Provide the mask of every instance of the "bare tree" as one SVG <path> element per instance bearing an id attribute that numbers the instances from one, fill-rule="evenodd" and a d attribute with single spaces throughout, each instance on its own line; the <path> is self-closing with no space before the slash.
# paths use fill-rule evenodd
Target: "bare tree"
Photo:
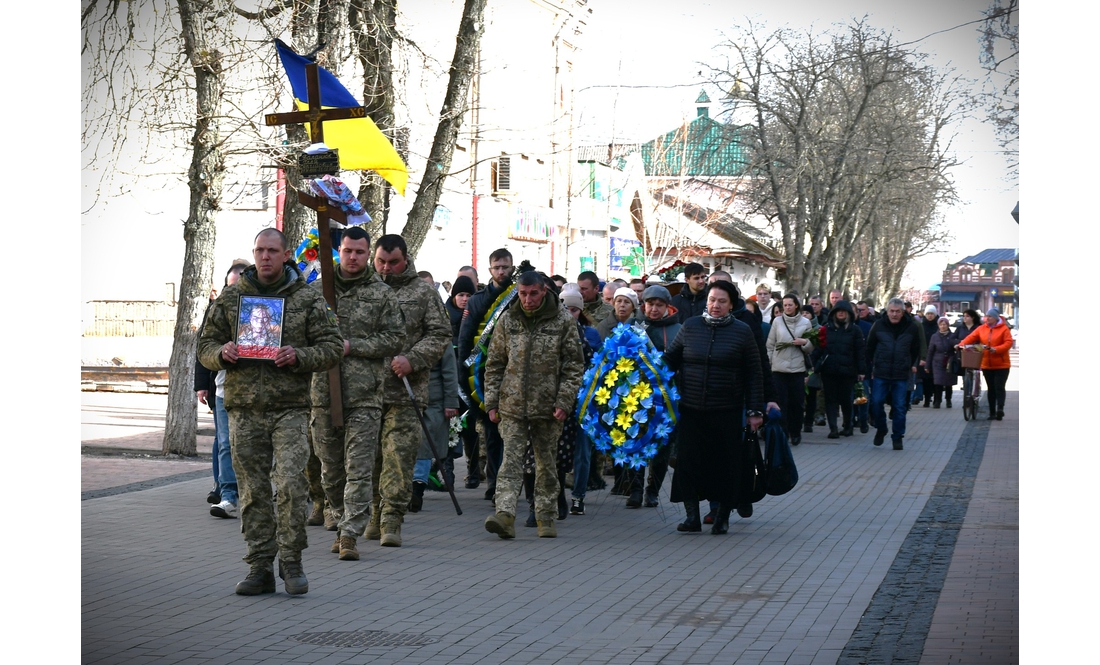
<path id="1" fill-rule="evenodd" d="M 987 75 L 986 88 L 980 96 L 988 110 L 988 118 L 995 128 L 998 138 L 1009 164 L 1009 175 L 1014 178 L 1019 172 L 1019 15 L 1018 0 L 993 0 L 984 14 L 987 18 L 979 25 L 980 62 Z"/>
<path id="2" fill-rule="evenodd" d="M 750 111 L 755 119 L 747 136 L 753 157 L 744 189 L 758 211 L 772 219 L 781 235 L 789 288 L 800 292 L 823 291 L 847 282 L 855 247 L 876 223 L 881 223 L 883 204 L 920 190 L 931 197 L 918 220 L 930 224 L 937 205 L 953 197 L 947 127 L 966 106 L 957 81 L 924 65 L 921 56 L 899 49 L 890 36 L 857 21 L 843 29 L 821 35 L 796 33 L 786 28 L 767 33 L 751 23 L 723 45 L 728 64 L 712 69 L 714 84 L 730 92 L 736 103 Z M 905 262 L 882 266 L 886 283 L 901 276 Z M 905 249 L 901 255 L 911 259 L 910 236 L 889 235 L 889 241 Z M 915 235 L 920 229 L 904 224 L 896 229 Z"/>
<path id="3" fill-rule="evenodd" d="M 256 87 L 254 45 L 234 34 L 235 21 L 242 13 L 228 0 L 148 0 L 125 3 L 90 0 L 82 10 L 83 134 L 84 166 L 104 174 L 98 193 L 110 195 L 144 179 L 153 168 L 185 180 L 189 193 L 188 212 L 182 228 L 185 247 L 176 320 L 169 369 L 169 392 L 163 453 L 190 455 L 196 454 L 196 403 L 193 380 L 197 335 L 212 279 L 217 214 L 222 205 L 222 188 L 227 158 L 267 150 L 258 120 L 264 109 L 245 110 L 241 101 L 245 94 L 253 94 Z M 244 66 L 252 70 L 246 81 L 232 79 L 228 71 Z M 134 155 L 144 171 L 132 166 L 125 172 L 115 167 Z M 255 16 L 262 19 L 278 13 L 278 5 Z M 185 154 L 188 165 L 185 173 L 178 173 Z"/>
<path id="4" fill-rule="evenodd" d="M 351 0 L 349 11 L 349 25 L 354 43 L 354 51 L 364 74 L 364 99 L 369 115 L 377 127 L 393 141 L 394 137 L 394 109 L 395 99 L 393 83 L 392 51 L 396 30 L 396 0 Z M 357 196 L 372 220 L 367 230 L 371 237 L 377 237 L 385 231 L 388 214 L 389 184 L 377 174 L 365 173 Z"/>
<path id="5" fill-rule="evenodd" d="M 402 233 L 408 246 L 410 254 L 415 256 L 425 239 L 432 222 L 445 180 L 449 171 L 455 144 L 463 118 L 467 110 L 470 85 L 474 75 L 481 36 L 484 30 L 483 17 L 487 0 L 466 0 L 458 31 L 454 56 L 451 63 L 448 85 L 440 115 L 440 119 L 426 164 L 422 180 Z"/>

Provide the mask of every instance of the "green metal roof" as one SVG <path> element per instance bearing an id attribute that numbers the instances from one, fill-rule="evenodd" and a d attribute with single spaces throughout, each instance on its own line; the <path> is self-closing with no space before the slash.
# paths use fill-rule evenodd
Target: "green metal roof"
<path id="1" fill-rule="evenodd" d="M 642 145 L 641 150 L 646 176 L 737 176 L 743 174 L 749 163 L 749 147 L 743 143 L 743 128 L 721 123 L 705 116 L 701 116 L 684 125 Z"/>

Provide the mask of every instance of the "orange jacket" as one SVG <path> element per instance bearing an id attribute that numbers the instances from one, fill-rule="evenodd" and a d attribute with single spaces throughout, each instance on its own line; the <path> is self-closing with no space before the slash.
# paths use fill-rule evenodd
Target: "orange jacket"
<path id="1" fill-rule="evenodd" d="M 980 343 L 985 346 L 981 366 L 982 370 L 1009 369 L 1011 365 L 1009 352 L 1014 343 L 1009 329 L 1003 318 L 998 321 L 997 325 L 992 328 L 984 323 L 979 325 L 959 343 L 960 346 Z"/>

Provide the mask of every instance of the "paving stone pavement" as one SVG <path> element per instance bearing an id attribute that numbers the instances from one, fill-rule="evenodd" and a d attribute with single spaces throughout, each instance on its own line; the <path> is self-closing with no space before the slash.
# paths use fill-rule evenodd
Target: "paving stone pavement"
<path id="1" fill-rule="evenodd" d="M 845 662 L 1018 663 L 1018 392 L 1012 391 L 1003 422 L 966 424 L 959 409 L 911 409 L 904 452 L 871 445 L 872 433 L 830 441 L 821 427 L 794 449 L 801 482 L 789 495 L 764 499 L 750 519 L 733 518 L 728 536 L 675 533 L 683 509 L 667 502 L 668 480 L 658 509 L 625 509 L 625 498 L 590 491 L 585 514 L 559 522 L 558 539 L 538 539 L 533 530 L 518 526 L 516 540 L 504 541 L 486 532 L 481 523 L 492 510 L 481 489 L 456 489 L 464 514 L 456 517 L 446 493 L 428 492 L 422 512 L 406 516 L 403 547 L 385 548 L 360 540 L 361 561 L 344 563 L 328 552 L 334 533 L 312 526 L 303 559 L 311 590 L 305 596 L 271 595 L 239 597 L 232 588 L 247 573 L 239 522 L 208 515 L 209 462 L 138 460 L 163 468 L 159 478 L 147 468 L 113 470 L 118 483 L 82 484 L 82 663 L 554 663 L 789 663 L 794 665 Z M 958 470 L 951 464 L 977 430 L 987 435 L 965 492 L 952 494 L 954 545 L 939 554 L 939 573 L 901 582 L 920 585 L 926 598 L 920 606 L 903 604 L 870 619 L 873 602 L 906 556 L 905 546 L 929 547 L 919 533 L 945 531 L 920 526 Z M 881 643 L 900 636 L 887 660 L 843 656 L 869 635 Z M 113 459 L 84 454 L 82 470 L 87 475 Z M 103 448 L 114 449 L 105 435 L 97 438 Z"/>

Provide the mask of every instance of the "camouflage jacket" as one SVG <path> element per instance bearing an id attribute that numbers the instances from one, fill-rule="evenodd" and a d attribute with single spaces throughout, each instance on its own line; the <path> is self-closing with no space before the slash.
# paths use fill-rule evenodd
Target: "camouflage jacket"
<path id="1" fill-rule="evenodd" d="M 404 319 L 395 294 L 373 270 L 369 269 L 354 279 L 346 279 L 337 268 L 334 281 L 337 316 L 341 333 L 349 345 L 349 352 L 341 360 L 341 389 L 344 408 L 382 406 L 382 387 L 385 376 L 393 373 L 383 359 L 400 352 L 405 339 Z M 330 407 L 329 375 L 327 371 L 313 374 L 311 400 L 314 407 Z M 318 280 L 312 283 L 320 293 L 322 283 Z"/>
<path id="2" fill-rule="evenodd" d="M 604 319 L 615 316 L 614 307 L 608 303 L 598 296 L 595 302 L 583 304 L 583 311 L 590 321 L 593 327 L 599 325 Z"/>
<path id="3" fill-rule="evenodd" d="M 428 401 L 428 386 L 430 370 L 440 359 L 444 353 L 452 350 L 452 334 L 450 322 L 441 298 L 435 289 L 418 276 L 413 261 L 409 260 L 405 271 L 399 275 L 388 275 L 383 278 L 395 293 L 405 322 L 405 341 L 400 353 L 392 354 L 383 361 L 388 370 L 392 355 L 404 355 L 412 365 L 412 373 L 407 377 L 420 407 L 426 406 Z M 391 371 L 387 371 L 384 385 L 383 401 L 388 404 L 408 404 L 408 394 L 401 379 Z"/>
<path id="4" fill-rule="evenodd" d="M 297 268 L 289 263 L 284 266 L 284 277 L 276 286 L 264 287 L 258 282 L 254 265 L 244 271 L 238 284 L 226 287 L 214 303 L 198 342 L 199 361 L 210 370 L 227 370 L 225 382 L 225 408 L 243 407 L 267 409 L 310 407 L 310 385 L 313 373 L 329 369 L 339 363 L 343 350 L 343 341 L 336 320 L 319 291 L 308 287 Z M 225 363 L 221 357 L 222 345 L 235 339 L 239 314 L 239 297 L 243 295 L 276 295 L 285 297 L 282 321 L 282 345 L 295 347 L 298 363 L 292 367 L 276 367 L 272 360 L 242 360 L 237 363 Z"/>
<path id="5" fill-rule="evenodd" d="M 576 322 L 549 291 L 541 307 L 529 318 L 515 299 L 499 320 L 489 346 L 485 372 L 485 397 L 486 411 L 496 408 L 502 416 L 517 418 L 547 419 L 552 417 L 556 406 L 572 414 L 584 370 L 583 352 Z"/>

